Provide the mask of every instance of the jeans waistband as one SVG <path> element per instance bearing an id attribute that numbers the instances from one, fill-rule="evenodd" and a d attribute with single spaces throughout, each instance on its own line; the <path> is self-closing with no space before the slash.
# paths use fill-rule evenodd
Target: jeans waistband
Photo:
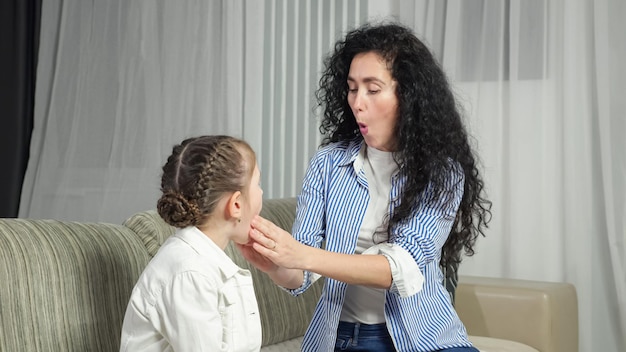
<path id="1" fill-rule="evenodd" d="M 388 336 L 389 334 L 385 323 L 373 324 L 367 324 L 346 322 L 340 321 L 337 329 L 338 333 L 351 334 L 356 333 L 360 335 L 366 334 L 366 335 L 374 337 L 377 336 Z"/>

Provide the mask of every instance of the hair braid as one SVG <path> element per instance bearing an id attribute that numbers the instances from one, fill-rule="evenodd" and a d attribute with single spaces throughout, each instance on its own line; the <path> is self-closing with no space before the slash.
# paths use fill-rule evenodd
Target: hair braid
<path id="1" fill-rule="evenodd" d="M 229 136 L 221 136 L 204 136 L 186 139 L 180 144 L 175 146 L 163 169 L 161 184 L 162 195 L 157 202 L 157 210 L 161 217 L 172 226 L 179 227 L 196 226 L 205 221 L 214 210 L 216 205 L 223 196 L 229 193 L 243 190 L 252 173 L 255 163 L 255 154 L 246 142 Z"/>

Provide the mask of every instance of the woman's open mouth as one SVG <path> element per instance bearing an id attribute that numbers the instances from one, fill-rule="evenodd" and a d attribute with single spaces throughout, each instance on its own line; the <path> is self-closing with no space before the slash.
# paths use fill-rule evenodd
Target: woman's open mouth
<path id="1" fill-rule="evenodd" d="M 358 123 L 359 129 L 362 135 L 366 135 L 368 131 L 368 127 L 364 124 L 362 123 Z"/>

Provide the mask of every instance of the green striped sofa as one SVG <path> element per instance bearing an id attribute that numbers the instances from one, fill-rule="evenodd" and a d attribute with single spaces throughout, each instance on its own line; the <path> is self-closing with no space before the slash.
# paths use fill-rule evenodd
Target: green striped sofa
<path id="1" fill-rule="evenodd" d="M 31 351 L 39 352 L 60 351 L 118 351 L 121 327 L 128 299 L 135 282 L 150 259 L 174 229 L 163 222 L 154 209 L 133 215 L 122 224 L 86 223 L 31 219 L 0 219 L 0 352 Z M 481 351 L 540 352 L 578 351 L 578 326 L 576 292 L 571 284 L 554 283 L 461 276 L 456 293 L 456 308 L 474 342 Z M 263 331 L 263 352 L 299 351 L 300 341 L 321 291 L 321 279 L 301 297 L 292 297 L 276 286 L 264 274 L 249 266 L 232 246 L 226 251 L 238 265 L 251 270 L 260 311 Z M 288 231 L 291 227 L 295 216 L 296 198 L 264 200 L 262 215 Z"/>
<path id="2" fill-rule="evenodd" d="M 121 327 L 128 300 L 135 282 L 150 259 L 174 229 L 162 221 L 154 209 L 136 214 L 122 224 L 65 222 L 56 220 L 22 219 L 0 219 L 0 351 L 12 352 L 19 351 L 117 351 L 119 347 Z M 297 350 L 299 346 L 298 337 L 303 336 L 321 289 L 318 285 L 301 297 L 295 298 L 284 292 L 254 268 L 253 273 L 263 327 L 263 343 L 270 351 Z M 288 230 L 292 226 L 296 199 L 265 200 L 262 215 Z M 226 250 L 241 267 L 250 267 L 232 246 Z"/>

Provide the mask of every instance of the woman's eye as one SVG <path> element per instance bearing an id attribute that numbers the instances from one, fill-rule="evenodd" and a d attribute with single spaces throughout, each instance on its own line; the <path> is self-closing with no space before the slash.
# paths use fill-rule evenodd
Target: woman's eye
<path id="1" fill-rule="evenodd" d="M 368 93 L 371 94 L 376 94 L 380 92 L 380 90 L 368 90 Z"/>
<path id="2" fill-rule="evenodd" d="M 355 93 L 359 90 L 357 89 L 350 89 L 349 87 L 348 92 L 351 93 Z"/>

